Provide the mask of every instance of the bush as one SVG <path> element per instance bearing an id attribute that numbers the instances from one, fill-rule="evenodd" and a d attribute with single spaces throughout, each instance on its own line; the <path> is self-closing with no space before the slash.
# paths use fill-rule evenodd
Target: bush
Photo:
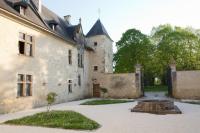
<path id="1" fill-rule="evenodd" d="M 46 99 L 48 104 L 47 105 L 47 112 L 50 112 L 51 105 L 56 101 L 56 98 L 57 94 L 53 92 L 52 92 L 48 93 L 48 94 Z"/>
<path id="2" fill-rule="evenodd" d="M 103 97 L 105 97 L 105 95 L 108 91 L 109 90 L 105 88 L 101 88 L 101 92 L 103 93 Z"/>

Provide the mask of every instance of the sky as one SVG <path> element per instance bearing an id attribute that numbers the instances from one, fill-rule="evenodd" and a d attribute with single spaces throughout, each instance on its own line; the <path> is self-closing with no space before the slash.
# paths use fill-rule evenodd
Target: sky
<path id="1" fill-rule="evenodd" d="M 100 16 L 100 18 L 103 24 L 111 37 L 115 42 L 119 41 L 123 33 L 127 30 L 133 28 L 137 29 L 144 33 L 149 35 L 151 33 L 151 29 L 162 24 L 170 24 L 178 26 L 187 27 L 189 26 L 200 30 L 200 0 L 56 0 L 42 0 L 43 4 L 60 16 L 62 17 L 66 15 L 70 15 L 72 16 L 71 20 L 72 24 L 77 24 L 80 18 L 82 19 L 82 23 L 83 29 L 85 34 L 89 33 L 88 32 Z M 99 14 L 99 8 L 100 10 L 100 15 Z"/>

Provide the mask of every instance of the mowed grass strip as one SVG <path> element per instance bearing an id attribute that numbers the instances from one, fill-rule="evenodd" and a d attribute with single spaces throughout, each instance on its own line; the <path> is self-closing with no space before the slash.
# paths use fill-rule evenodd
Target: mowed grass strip
<path id="1" fill-rule="evenodd" d="M 113 104 L 117 104 L 131 102 L 135 102 L 132 100 L 91 100 L 93 101 L 88 101 L 81 104 L 82 105 L 100 105 Z"/>
<path id="2" fill-rule="evenodd" d="M 76 112 L 70 111 L 52 111 L 50 112 L 46 112 L 40 113 L 30 116 L 25 117 L 20 119 L 10 120 L 5 122 L 5 124 L 16 125 L 35 126 L 43 127 L 56 128 L 68 129 L 83 130 L 93 130 L 99 128 L 100 126 L 98 123 Z"/>
<path id="3" fill-rule="evenodd" d="M 163 86 L 159 85 L 161 86 L 145 86 L 144 89 L 145 92 L 168 92 L 168 87 L 167 86 Z"/>

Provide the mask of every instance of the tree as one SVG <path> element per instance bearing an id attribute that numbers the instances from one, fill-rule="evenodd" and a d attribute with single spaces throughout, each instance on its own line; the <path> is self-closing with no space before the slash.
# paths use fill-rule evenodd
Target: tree
<path id="1" fill-rule="evenodd" d="M 153 54 L 154 48 L 149 39 L 146 35 L 142 34 L 139 30 L 134 29 L 130 29 L 124 33 L 120 41 L 116 43 L 117 48 L 118 50 L 116 54 L 114 56 L 115 68 L 115 72 L 117 73 L 122 72 L 126 73 L 135 71 L 134 67 L 136 64 L 140 64 L 144 67 L 146 67 L 146 63 L 147 65 L 153 56 Z"/>
<path id="2" fill-rule="evenodd" d="M 47 112 L 50 112 L 51 105 L 56 101 L 56 98 L 57 94 L 53 92 L 52 92 L 48 93 L 48 94 L 46 99 L 48 104 L 47 105 Z"/>
<path id="3" fill-rule="evenodd" d="M 144 73 L 145 85 L 153 85 L 155 76 L 161 79 L 163 84 L 165 82 L 166 72 L 171 60 L 175 60 L 178 70 L 200 70 L 200 30 L 196 30 L 191 28 L 174 27 L 168 24 L 165 25 L 161 25 L 152 29 L 152 32 L 150 37 L 141 33 L 141 32 L 135 29 L 131 29 L 124 33 L 120 41 L 116 43 L 118 51 L 114 56 L 115 68 L 115 72 L 118 73 L 134 72 L 134 66 L 138 63 L 142 65 L 144 69 Z"/>
<path id="4" fill-rule="evenodd" d="M 175 60 L 176 64 L 178 70 L 195 70 L 200 69 L 200 42 L 198 34 L 198 31 L 190 28 L 173 27 L 169 25 L 162 25 L 158 27 L 153 29 L 151 38 L 152 38 L 154 44 L 156 44 L 157 50 L 156 48 L 155 57 L 159 62 L 158 69 L 161 77 L 163 77 L 163 83 L 167 67 L 170 63 L 171 60 Z"/>

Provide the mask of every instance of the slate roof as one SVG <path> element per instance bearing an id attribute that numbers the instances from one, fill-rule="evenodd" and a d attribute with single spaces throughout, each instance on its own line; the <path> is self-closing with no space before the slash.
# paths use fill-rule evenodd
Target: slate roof
<path id="1" fill-rule="evenodd" d="M 61 37 L 68 41 L 73 42 L 75 43 L 74 36 L 75 36 L 75 32 L 76 28 L 74 28 L 80 26 L 78 25 L 70 25 L 63 20 L 65 19 L 63 19 L 50 10 L 44 6 L 42 6 L 42 11 L 40 15 L 37 10 L 35 5 L 33 4 L 32 0 L 30 0 L 26 9 L 26 14 L 25 16 L 21 15 L 20 14 L 16 9 L 15 11 L 14 4 L 15 6 L 14 1 L 16 2 L 16 0 L 0 0 L 0 8 L 1 8 L 10 12 L 14 14 L 32 22 L 36 24 L 53 32 L 60 37 Z M 56 28 L 57 29 L 53 31 L 49 25 L 50 22 L 53 22 L 57 24 Z"/>
<path id="2" fill-rule="evenodd" d="M 86 36 L 86 37 L 90 37 L 98 35 L 105 35 L 106 36 L 112 41 L 111 37 L 109 35 L 104 26 L 101 22 L 100 19 L 98 19 L 91 29 Z"/>

